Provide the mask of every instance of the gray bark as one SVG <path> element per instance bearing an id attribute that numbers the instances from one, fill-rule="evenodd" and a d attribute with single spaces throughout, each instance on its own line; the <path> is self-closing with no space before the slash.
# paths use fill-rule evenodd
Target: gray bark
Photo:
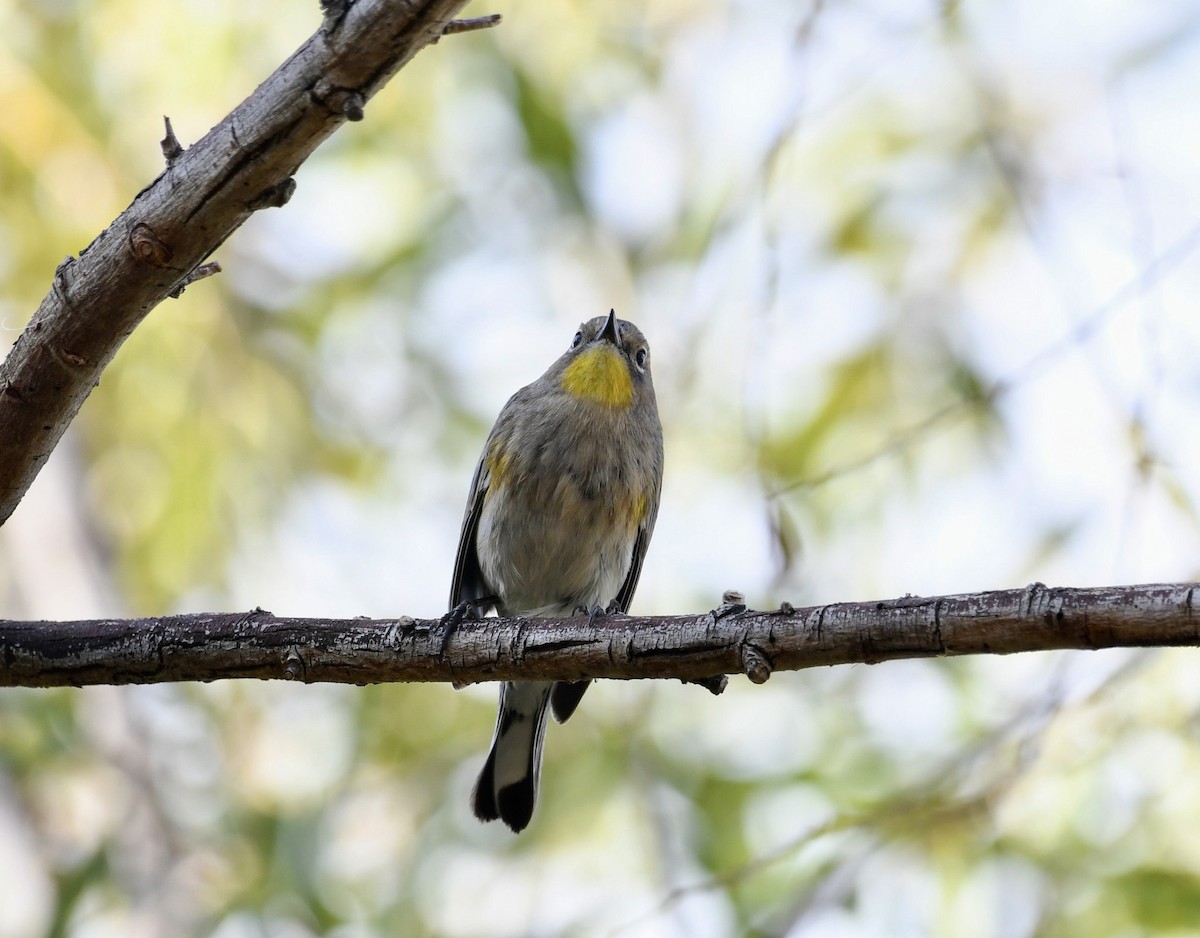
<path id="1" fill-rule="evenodd" d="M 1073 649 L 1200 644 L 1200 623 L 1194 603 L 1200 583 L 1073 589 L 1034 584 L 1023 589 L 934 597 L 907 597 L 885 601 L 759 611 L 747 610 L 733 593 L 716 610 L 698 615 L 553 619 L 493 619 L 463 623 L 449 633 L 439 619 L 325 620 L 276 617 L 267 612 L 186 615 L 149 619 L 60 622 L 0 622 L 0 686 L 46 686 L 250 678 L 357 683 L 408 681 L 464 683 L 504 679 L 680 678 L 720 689 L 713 676 L 742 672 L 760 684 L 774 671 L 902 658 Z"/>

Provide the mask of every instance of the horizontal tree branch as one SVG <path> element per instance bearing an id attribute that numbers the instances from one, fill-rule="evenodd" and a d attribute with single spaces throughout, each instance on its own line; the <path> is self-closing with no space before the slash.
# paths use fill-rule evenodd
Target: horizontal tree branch
<path id="1" fill-rule="evenodd" d="M 461 683 L 506 679 L 671 678 L 702 682 L 719 674 L 744 673 L 760 684 L 774 671 L 905 658 L 1070 649 L 1200 644 L 1200 623 L 1194 603 L 1200 583 L 1073 589 L 1034 584 L 1023 589 L 934 597 L 907 597 L 885 601 L 759 611 L 747 610 L 736 594 L 728 594 L 718 609 L 699 615 L 552 619 L 486 619 L 449 628 L 439 619 L 332 620 L 277 617 L 260 609 L 246 613 L 185 615 L 147 619 L 58 622 L 0 621 L 0 686 L 57 686 L 251 678 L 354 683 L 451 681 Z"/>
<path id="2" fill-rule="evenodd" d="M 51 288 L 0 367 L 0 524 L 7 520 L 119 347 L 153 307 L 191 282 L 219 270 L 202 262 L 255 211 L 286 203 L 295 187 L 292 177 L 302 162 L 345 121 L 362 120 L 365 103 L 422 48 L 437 41 L 466 0 L 325 0 L 322 27 L 223 120 L 192 146 L 181 148 L 168 121 L 162 147 L 168 166 L 77 258 L 67 257 L 55 271 Z M 462 21 L 453 32 L 493 26 L 498 16 Z"/>

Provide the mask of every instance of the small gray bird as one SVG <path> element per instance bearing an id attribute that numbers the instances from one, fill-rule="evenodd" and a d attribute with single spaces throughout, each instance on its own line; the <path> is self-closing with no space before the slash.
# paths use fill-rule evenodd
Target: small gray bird
<path id="1" fill-rule="evenodd" d="M 471 483 L 450 592 L 450 606 L 456 614 L 480 618 L 493 608 L 502 616 L 565 617 L 579 612 L 628 611 L 658 513 L 663 466 L 662 433 L 651 376 L 649 346 L 637 327 L 610 314 L 582 323 L 569 348 L 539 379 L 517 392 L 505 405 L 487 439 Z M 527 827 L 535 807 L 548 706 L 559 723 L 572 715 L 589 683 L 583 682 L 506 682 L 501 685 L 499 711 L 492 746 L 473 793 L 473 812 L 483 822 L 499 818 L 516 833 Z"/>

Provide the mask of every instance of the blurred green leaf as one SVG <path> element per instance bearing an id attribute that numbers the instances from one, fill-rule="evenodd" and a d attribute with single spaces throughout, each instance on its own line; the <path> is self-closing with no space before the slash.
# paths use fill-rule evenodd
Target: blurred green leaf
<path id="1" fill-rule="evenodd" d="M 1124 901 L 1132 918 L 1138 925 L 1155 933 L 1192 931 L 1200 919 L 1200 878 L 1192 874 L 1160 868 L 1145 867 L 1106 882 L 1105 888 Z"/>

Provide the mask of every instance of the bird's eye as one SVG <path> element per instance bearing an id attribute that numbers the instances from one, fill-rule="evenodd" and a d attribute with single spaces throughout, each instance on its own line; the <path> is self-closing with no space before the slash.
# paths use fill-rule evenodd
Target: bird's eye
<path id="1" fill-rule="evenodd" d="M 646 363 L 648 353 L 646 348 L 639 348 L 635 355 L 635 359 L 636 363 L 639 368 L 644 368 Z"/>
<path id="2" fill-rule="evenodd" d="M 576 332 L 571 344 L 571 348 L 574 349 L 578 347 L 582 343 L 583 339 L 583 335 L 582 330 Z"/>

